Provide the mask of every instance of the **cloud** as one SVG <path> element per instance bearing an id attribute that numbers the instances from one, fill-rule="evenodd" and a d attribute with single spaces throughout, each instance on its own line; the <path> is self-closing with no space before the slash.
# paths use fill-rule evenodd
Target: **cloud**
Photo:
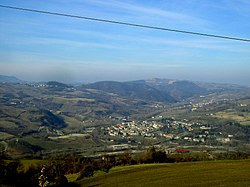
<path id="1" fill-rule="evenodd" d="M 68 39 L 53 38 L 47 37 L 29 37 L 28 41 L 26 38 L 19 38 L 19 37 L 14 40 L 7 41 L 7 43 L 15 45 L 23 45 L 21 46 L 30 45 L 37 45 L 52 46 L 71 47 L 77 48 L 86 47 L 102 48 L 111 49 L 120 49 L 120 48 L 112 44 L 104 44 L 101 42 L 96 42 L 92 41 L 88 42 L 80 41 L 76 41 Z"/>
<path id="2" fill-rule="evenodd" d="M 77 41 L 66 39 L 47 38 L 46 38 L 33 38 L 33 40 L 28 41 L 31 42 L 34 44 L 38 44 L 53 45 L 60 45 L 66 47 L 66 46 L 71 47 L 77 47 L 75 48 L 84 47 L 90 47 L 101 48 L 116 49 L 117 47 L 113 45 L 105 44 L 100 43 L 102 42 L 85 42 Z"/>
<path id="3" fill-rule="evenodd" d="M 121 12 L 120 16 L 123 13 L 129 15 L 135 19 L 138 20 L 138 18 L 142 18 L 143 22 L 148 19 L 149 20 L 162 20 L 166 23 L 170 21 L 175 21 L 175 24 L 184 23 L 195 26 L 198 24 L 204 26 L 204 25 L 208 25 L 208 21 L 194 16 L 192 16 L 189 14 L 181 13 L 176 11 L 164 10 L 160 8 L 156 7 L 157 8 L 146 6 L 144 4 L 132 2 L 119 1 L 115 0 L 106 1 L 98 0 L 88 0 L 83 2 L 90 4 L 91 5 L 95 5 L 103 8 L 103 7 Z M 160 4 L 158 1 L 158 5 L 160 6 Z"/>
<path id="4" fill-rule="evenodd" d="M 125 43 L 128 43 L 128 45 L 132 45 L 131 42 L 136 42 L 139 46 L 144 45 L 144 49 L 148 47 L 144 44 L 155 45 L 152 51 L 165 49 L 161 47 L 174 47 L 194 49 L 206 49 L 223 51 L 227 51 L 240 52 L 244 53 L 249 51 L 249 45 L 246 43 L 239 43 L 222 39 L 205 38 L 197 39 L 171 39 L 174 37 L 170 37 L 170 33 L 166 32 L 165 33 L 161 32 L 161 37 L 155 37 L 152 35 L 148 35 L 141 33 L 140 34 L 135 32 L 129 34 L 123 33 L 125 34 L 112 33 L 101 31 L 86 30 L 74 29 L 69 29 L 64 32 L 83 37 L 96 38 L 100 40 L 107 40 L 111 43 L 117 43 L 116 49 L 132 50 L 138 47 L 134 46 L 124 46 Z M 183 34 L 179 34 L 180 36 L 184 36 Z M 123 43 L 119 45 L 120 41 Z M 114 47 L 113 45 L 109 47 Z M 195 38 L 195 36 L 192 37 Z"/>

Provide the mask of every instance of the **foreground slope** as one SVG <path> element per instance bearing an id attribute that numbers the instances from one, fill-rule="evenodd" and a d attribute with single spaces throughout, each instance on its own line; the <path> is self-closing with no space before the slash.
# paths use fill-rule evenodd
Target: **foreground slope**
<path id="1" fill-rule="evenodd" d="M 129 166 L 113 168 L 110 173 L 90 178 L 88 178 L 78 182 L 81 186 L 89 187 L 91 186 L 106 187 L 110 187 L 114 186 L 119 187 L 125 187 L 156 186 L 201 186 L 240 186 L 238 187 L 250 186 L 250 180 L 249 176 L 250 168 L 250 160 L 241 160 L 239 161 L 220 161 L 180 163 L 168 164 L 157 164 L 141 165 Z"/>

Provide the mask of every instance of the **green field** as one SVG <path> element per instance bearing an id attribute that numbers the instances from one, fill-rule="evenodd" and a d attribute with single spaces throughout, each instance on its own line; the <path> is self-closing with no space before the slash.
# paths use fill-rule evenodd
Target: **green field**
<path id="1" fill-rule="evenodd" d="M 104 174 L 100 175 L 100 173 L 96 176 L 89 178 L 84 179 L 78 182 L 81 186 L 88 187 L 94 186 L 103 187 L 110 187 L 114 186 L 119 187 L 135 187 L 154 186 L 158 187 L 165 186 L 210 186 L 236 186 L 243 187 L 250 186 L 250 160 L 242 160 L 238 161 L 221 161 L 199 162 L 180 163 L 166 164 L 158 164 L 138 165 L 132 166 L 118 167 L 112 168 L 109 174 Z"/>
<path id="2" fill-rule="evenodd" d="M 230 110 L 225 110 L 227 111 L 223 111 L 216 113 L 214 117 L 220 118 L 223 119 L 228 119 L 236 121 L 243 125 L 250 125 L 250 113 L 247 113 L 243 115 L 239 115 L 236 111 L 232 110 L 228 111 Z"/>

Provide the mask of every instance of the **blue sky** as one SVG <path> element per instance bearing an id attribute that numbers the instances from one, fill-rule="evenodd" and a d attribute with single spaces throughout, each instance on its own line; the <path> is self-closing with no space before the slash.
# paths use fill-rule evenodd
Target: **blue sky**
<path id="1" fill-rule="evenodd" d="M 124 26 L 63 17 L 11 10 L 0 8 L 0 74 L 13 75 L 25 80 L 42 81 L 55 80 L 65 82 L 91 82 L 103 80 L 112 80 L 121 81 L 156 78 L 169 78 L 173 79 L 242 84 L 243 85 L 250 85 L 250 43 L 181 34 L 177 33 Z M 184 30 L 244 38 L 250 38 L 250 0 L 218 0 L 214 1 L 208 0 L 127 0 L 120 1 L 116 0 L 44 0 L 40 1 L 34 0 L 0 0 L 0 4 L 69 14 L 128 22 Z"/>

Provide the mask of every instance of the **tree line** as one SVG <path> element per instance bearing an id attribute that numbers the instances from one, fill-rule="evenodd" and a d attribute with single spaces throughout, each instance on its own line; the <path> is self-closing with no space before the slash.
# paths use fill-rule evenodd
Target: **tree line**
<path id="1" fill-rule="evenodd" d="M 233 153 L 221 153 L 216 155 L 212 155 L 207 152 L 193 153 L 186 153 L 182 154 L 178 153 L 168 154 L 163 150 L 152 147 L 145 152 L 138 154 L 132 154 L 130 151 L 126 151 L 118 155 L 104 155 L 98 158 L 92 158 L 82 157 L 74 153 L 63 154 L 50 156 L 38 163 L 31 165 L 26 169 L 20 160 L 9 160 L 4 155 L 0 155 L 0 184 L 3 186 L 24 186 L 28 187 L 61 186 L 77 186 L 77 183 L 70 183 L 64 175 L 78 173 L 78 176 L 76 180 L 81 180 L 87 177 L 93 176 L 96 171 L 102 171 L 108 173 L 112 167 L 129 165 L 153 163 L 169 163 L 180 162 L 203 161 L 215 160 L 230 159 L 250 159 L 250 153 L 235 152 Z"/>

